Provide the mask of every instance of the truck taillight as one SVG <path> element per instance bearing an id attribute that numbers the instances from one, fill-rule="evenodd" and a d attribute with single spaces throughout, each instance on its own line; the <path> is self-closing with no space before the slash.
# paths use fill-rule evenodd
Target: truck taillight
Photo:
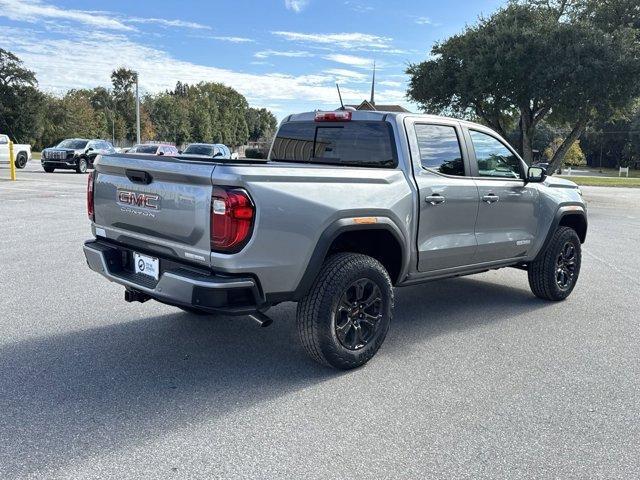
<path id="1" fill-rule="evenodd" d="M 87 193 L 87 213 L 90 220 L 93 221 L 95 217 L 94 212 L 94 181 L 95 171 L 88 174 Z"/>
<path id="2" fill-rule="evenodd" d="M 236 188 L 214 187 L 212 196 L 211 215 L 211 251 L 226 253 L 233 253 L 238 251 L 249 241 L 255 215 L 255 208 L 251 199 L 246 191 Z"/>
<path id="3" fill-rule="evenodd" d="M 315 117 L 315 122 L 334 122 L 351 121 L 352 117 L 352 112 L 347 110 L 347 111 L 320 112 L 316 112 Z"/>

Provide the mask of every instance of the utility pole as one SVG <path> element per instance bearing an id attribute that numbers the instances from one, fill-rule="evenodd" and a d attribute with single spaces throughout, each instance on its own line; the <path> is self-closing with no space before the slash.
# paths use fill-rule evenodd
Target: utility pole
<path id="1" fill-rule="evenodd" d="M 136 87 L 136 123 L 137 143 L 139 144 L 141 143 L 140 122 L 140 112 L 139 89 L 139 76 L 137 71 L 135 75 Z"/>

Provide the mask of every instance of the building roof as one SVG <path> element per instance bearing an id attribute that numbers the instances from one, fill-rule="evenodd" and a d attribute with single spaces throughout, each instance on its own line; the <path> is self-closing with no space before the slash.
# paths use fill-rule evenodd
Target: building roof
<path id="1" fill-rule="evenodd" d="M 346 107 L 350 107 L 356 110 L 381 111 L 395 112 L 404 113 L 410 113 L 408 110 L 400 105 L 382 105 L 371 102 L 365 99 L 361 104 L 357 105 L 346 105 Z"/>

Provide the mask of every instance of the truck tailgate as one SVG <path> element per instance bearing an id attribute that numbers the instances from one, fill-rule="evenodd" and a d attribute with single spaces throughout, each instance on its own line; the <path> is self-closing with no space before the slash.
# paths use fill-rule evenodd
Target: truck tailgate
<path id="1" fill-rule="evenodd" d="M 132 246 L 161 252 L 167 255 L 209 265 L 210 261 L 210 215 L 212 188 L 212 173 L 217 165 L 210 163 L 137 155 L 108 155 L 100 158 L 96 164 L 96 176 L 94 186 L 95 224 L 98 230 L 102 229 L 106 237 Z"/>

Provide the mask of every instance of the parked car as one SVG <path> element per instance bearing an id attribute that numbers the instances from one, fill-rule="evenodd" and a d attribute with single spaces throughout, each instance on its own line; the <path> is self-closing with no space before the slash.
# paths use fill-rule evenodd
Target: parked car
<path id="1" fill-rule="evenodd" d="M 189 311 L 250 316 L 264 327 L 272 321 L 265 313 L 272 306 L 284 301 L 297 301 L 297 330 L 301 344 L 315 361 L 341 369 L 360 367 L 377 353 L 391 324 L 395 288 L 508 267 L 526 271 L 533 295 L 556 302 L 569 297 L 579 278 L 582 246 L 587 234 L 587 210 L 577 184 L 561 178 L 547 177 L 543 169 L 527 166 L 505 139 L 485 126 L 450 118 L 394 112 L 336 111 L 287 115 L 276 134 L 268 159 L 240 163 L 216 159 L 193 162 L 181 157 L 153 163 L 134 156 L 120 155 L 101 157 L 88 183 L 88 211 L 95 238 L 85 243 L 84 251 L 89 268 L 125 287 L 125 301 L 157 300 Z M 465 303 L 452 292 L 451 302 Z"/>
<path id="2" fill-rule="evenodd" d="M 24 169 L 28 161 L 32 159 L 31 146 L 27 144 L 19 144 L 13 143 L 13 150 L 14 156 L 13 161 L 17 169 Z M 9 163 L 9 143 L 10 139 L 8 135 L 4 134 L 0 134 L 0 163 Z"/>
<path id="3" fill-rule="evenodd" d="M 93 164 L 98 155 L 116 154 L 116 150 L 110 142 L 104 140 L 96 139 L 91 140 L 76 138 L 74 139 L 65 139 L 56 146 L 44 149 L 41 156 L 41 163 L 45 172 L 51 173 L 58 169 L 73 169 L 80 173 L 85 173 L 88 168 L 93 168 Z"/>
<path id="4" fill-rule="evenodd" d="M 175 156 L 179 155 L 178 150 L 175 146 L 168 144 L 137 144 L 125 153 L 132 154 L 155 155 L 160 155 Z"/>
<path id="5" fill-rule="evenodd" d="M 226 145 L 222 144 L 191 143 L 182 151 L 182 155 L 191 155 L 203 157 L 225 159 L 231 159 L 232 155 L 231 150 Z"/>

